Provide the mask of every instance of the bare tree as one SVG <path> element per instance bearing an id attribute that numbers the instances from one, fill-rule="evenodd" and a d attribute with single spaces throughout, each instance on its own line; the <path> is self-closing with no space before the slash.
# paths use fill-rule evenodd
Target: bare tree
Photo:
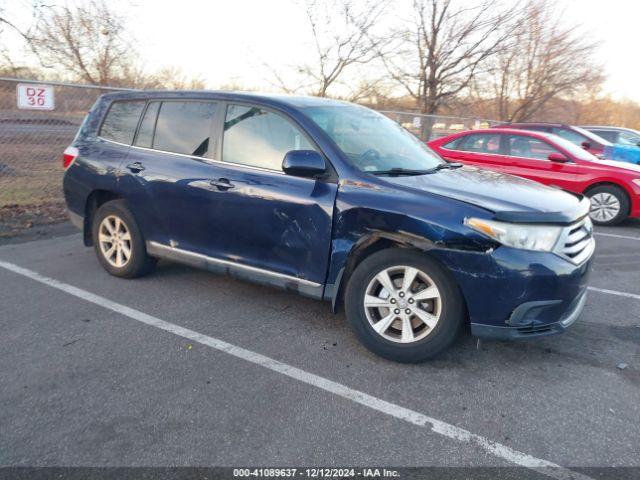
<path id="1" fill-rule="evenodd" d="M 105 85 L 113 83 L 121 76 L 132 56 L 132 42 L 127 36 L 124 20 L 113 12 L 103 0 L 93 0 L 88 3 L 73 7 L 66 5 L 50 9 L 39 21 L 32 38 L 31 42 L 45 64 L 53 67 L 74 79 L 81 80 L 92 84 Z"/>
<path id="2" fill-rule="evenodd" d="M 566 96 L 590 88 L 603 81 L 602 71 L 592 59 L 597 46 L 576 26 L 567 27 L 562 25 L 561 16 L 547 0 L 531 0 L 527 5 L 525 11 L 527 21 L 512 28 L 509 48 L 502 51 L 496 58 L 485 83 L 490 85 L 496 104 L 496 112 L 501 120 L 512 121 L 524 121 L 532 118 L 551 100 L 562 95 Z"/>
<path id="3" fill-rule="evenodd" d="M 143 89 L 174 89 L 179 90 L 190 89 L 190 90 L 206 88 L 206 83 L 202 78 L 189 76 L 181 69 L 177 67 L 164 67 L 152 72 L 145 71 L 145 69 L 134 64 L 124 66 L 122 74 L 115 83 L 132 88 Z"/>
<path id="4" fill-rule="evenodd" d="M 42 13 L 48 7 L 39 0 L 33 0 L 31 5 L 27 4 L 21 5 L 13 10 L 11 12 L 5 7 L 4 0 L 0 0 L 0 69 L 7 75 L 17 76 L 22 75 L 29 75 L 33 73 L 33 68 L 20 63 L 24 60 L 24 55 L 19 56 L 14 54 L 8 46 L 7 39 L 11 36 L 15 36 L 39 59 L 38 53 L 31 42 L 33 31 Z M 31 11 L 30 20 L 28 23 L 15 21 L 12 17 L 18 17 L 22 16 L 26 17 L 27 9 Z"/>
<path id="5" fill-rule="evenodd" d="M 448 102 L 469 87 L 471 82 L 486 65 L 488 60 L 502 50 L 509 35 L 508 31 L 499 27 L 518 20 L 520 12 L 519 2 L 504 6 L 495 1 L 485 0 L 472 4 L 454 0 L 412 0 L 412 18 L 404 22 L 393 31 L 394 45 L 382 58 L 389 74 L 415 101 L 420 112 L 426 114 L 435 114 Z M 423 135 L 428 139 L 430 127 L 429 123 L 423 125 Z"/>
<path id="6" fill-rule="evenodd" d="M 277 85 L 289 94 L 303 90 L 320 97 L 326 97 L 330 88 L 338 83 L 349 69 L 357 65 L 364 65 L 376 58 L 381 47 L 382 39 L 374 37 L 373 30 L 391 0 L 369 0 L 358 2 L 351 0 L 335 0 L 329 1 L 305 0 L 306 14 L 312 34 L 315 54 L 311 62 L 301 64 L 295 67 L 296 78 L 294 86 L 275 70 L 271 69 Z"/>
<path id="7" fill-rule="evenodd" d="M 24 39 L 29 39 L 29 31 L 16 24 L 10 17 L 7 11 L 4 3 L 0 3 L 0 35 L 4 33 L 6 29 L 17 34 Z M 34 4 L 33 9 L 35 13 L 38 6 Z"/>

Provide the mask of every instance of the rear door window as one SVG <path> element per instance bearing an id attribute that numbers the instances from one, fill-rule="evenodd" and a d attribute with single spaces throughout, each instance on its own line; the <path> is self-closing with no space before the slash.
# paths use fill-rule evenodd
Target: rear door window
<path id="1" fill-rule="evenodd" d="M 454 149 L 454 147 L 445 146 L 445 147 L 461 151 L 485 154 L 501 154 L 500 140 L 501 138 L 501 134 L 472 134 L 458 139 Z"/>
<path id="2" fill-rule="evenodd" d="M 228 105 L 224 126 L 222 161 L 273 170 L 281 170 L 283 160 L 286 153 L 292 150 L 315 150 L 312 145 L 298 127 L 282 116 L 259 108 L 239 105 Z"/>
<path id="3" fill-rule="evenodd" d="M 200 157 L 206 156 L 211 147 L 211 140 L 212 126 L 217 104 L 213 102 L 189 101 L 166 101 L 161 104 L 156 123 L 155 133 L 153 136 L 152 149 Z"/>
<path id="4" fill-rule="evenodd" d="M 100 129 L 99 136 L 105 139 L 129 145 L 131 145 L 139 119 L 145 104 L 145 101 L 116 101 L 111 105 Z"/>

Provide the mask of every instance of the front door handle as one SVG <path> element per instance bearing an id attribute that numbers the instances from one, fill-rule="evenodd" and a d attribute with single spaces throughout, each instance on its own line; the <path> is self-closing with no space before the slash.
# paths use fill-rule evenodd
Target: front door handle
<path id="1" fill-rule="evenodd" d="M 225 191 L 231 189 L 235 187 L 227 178 L 221 178 L 219 179 L 213 179 L 209 181 L 210 185 L 214 186 L 215 187 L 219 190 Z"/>
<path id="2" fill-rule="evenodd" d="M 145 168 L 144 165 L 140 162 L 137 161 L 126 166 L 133 173 L 137 173 L 142 171 L 146 169 Z"/>

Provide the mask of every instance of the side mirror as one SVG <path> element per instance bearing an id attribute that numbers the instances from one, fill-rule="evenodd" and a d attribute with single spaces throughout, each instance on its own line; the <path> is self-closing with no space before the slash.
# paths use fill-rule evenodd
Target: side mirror
<path id="1" fill-rule="evenodd" d="M 313 177 L 324 174 L 326 171 L 326 166 L 325 159 L 318 152 L 311 150 L 293 150 L 286 153 L 282 165 L 282 170 L 289 175 L 303 177 Z"/>
<path id="2" fill-rule="evenodd" d="M 591 143 L 587 141 L 585 141 L 581 143 L 582 148 L 587 149 L 591 148 Z"/>
<path id="3" fill-rule="evenodd" d="M 570 160 L 564 155 L 558 152 L 553 152 L 548 155 L 548 160 L 553 162 L 566 163 Z"/>

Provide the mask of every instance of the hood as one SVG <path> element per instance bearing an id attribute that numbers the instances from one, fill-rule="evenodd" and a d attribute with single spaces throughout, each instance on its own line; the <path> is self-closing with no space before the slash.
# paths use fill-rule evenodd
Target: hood
<path id="1" fill-rule="evenodd" d="M 615 167 L 619 169 L 638 174 L 640 177 L 640 165 L 633 163 L 628 163 L 621 159 L 617 161 L 615 160 L 591 160 L 594 164 L 607 166 L 608 167 Z M 640 161 L 640 156 L 635 160 Z"/>
<path id="2" fill-rule="evenodd" d="M 413 176 L 384 177 L 384 179 L 394 184 L 451 198 L 481 207 L 492 212 L 496 220 L 537 223 L 571 223 L 587 215 L 589 210 L 589 199 L 518 177 L 502 174 L 489 170 L 466 166 L 455 170 L 443 170 L 432 174 Z"/>

